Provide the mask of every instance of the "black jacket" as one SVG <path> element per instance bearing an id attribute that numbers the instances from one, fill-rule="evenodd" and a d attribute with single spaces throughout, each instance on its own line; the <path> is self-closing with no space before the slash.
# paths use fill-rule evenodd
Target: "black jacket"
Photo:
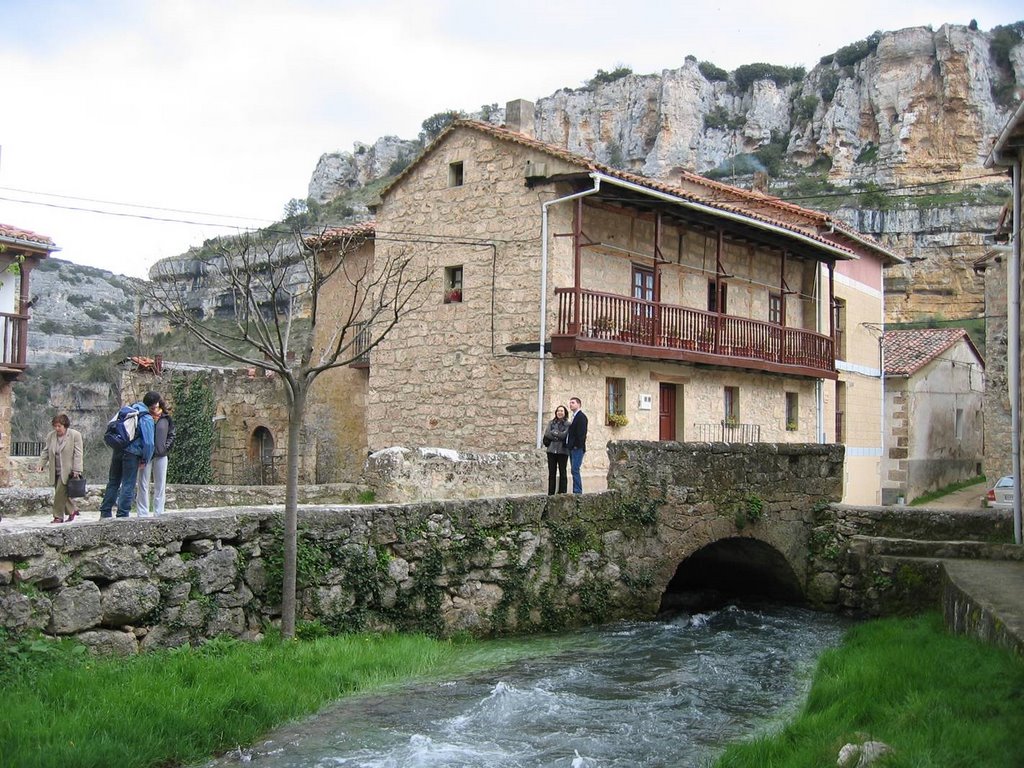
<path id="1" fill-rule="evenodd" d="M 586 450 L 586 442 L 588 426 L 588 421 L 586 416 L 582 410 L 578 410 L 573 417 L 569 427 L 566 439 L 566 446 L 570 451 L 575 449 Z"/>

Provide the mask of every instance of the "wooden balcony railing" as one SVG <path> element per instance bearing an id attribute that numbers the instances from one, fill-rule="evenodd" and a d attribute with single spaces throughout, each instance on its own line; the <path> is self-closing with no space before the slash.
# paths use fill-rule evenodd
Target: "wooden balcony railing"
<path id="1" fill-rule="evenodd" d="M 580 292 L 579 323 L 574 325 L 576 292 L 570 288 L 560 288 L 555 291 L 558 301 L 558 322 L 552 349 L 557 353 L 588 351 L 624 354 L 714 363 L 767 370 L 790 371 L 807 375 L 835 376 L 834 343 L 829 336 L 802 329 L 786 327 L 756 320 L 593 291 Z"/>
<path id="2" fill-rule="evenodd" d="M 22 370 L 26 367 L 27 329 L 29 316 L 25 314 L 0 313 L 0 354 L 0 368 L 18 370 Z"/>

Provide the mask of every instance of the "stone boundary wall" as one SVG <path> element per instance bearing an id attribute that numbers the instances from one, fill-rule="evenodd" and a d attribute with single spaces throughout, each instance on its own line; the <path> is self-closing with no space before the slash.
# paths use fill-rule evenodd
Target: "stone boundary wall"
<path id="1" fill-rule="evenodd" d="M 425 503 L 404 506 L 304 507 L 300 510 L 299 619 L 319 621 L 334 630 L 419 630 L 443 635 L 465 630 L 477 634 L 561 628 L 617 618 L 653 616 L 658 595 L 650 591 L 648 540 L 617 492 L 584 497 L 544 496 Z M 0 626 L 16 633 L 36 629 L 53 636 L 72 636 L 103 652 L 133 652 L 199 642 L 220 634 L 253 639 L 279 617 L 281 513 L 267 509 L 236 508 L 54 528 L 0 535 Z"/>
<path id="2" fill-rule="evenodd" d="M 1009 511 L 1000 509 L 958 510 L 900 507 L 828 505 L 818 507 L 808 544 L 809 568 L 807 596 L 811 603 L 821 608 L 863 617 L 910 614 L 941 607 L 943 583 L 943 561 L 948 559 L 1024 561 L 1024 550 L 1012 544 L 1013 524 Z"/>

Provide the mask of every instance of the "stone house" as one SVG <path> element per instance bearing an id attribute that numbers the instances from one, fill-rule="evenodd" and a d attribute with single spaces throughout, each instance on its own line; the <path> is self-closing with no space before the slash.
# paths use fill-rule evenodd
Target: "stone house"
<path id="1" fill-rule="evenodd" d="M 30 276 L 34 267 L 58 249 L 50 237 L 0 223 L 0 487 L 8 487 L 12 482 L 10 429 L 13 405 L 12 384 L 22 375 L 28 366 L 27 348 L 31 301 L 30 296 Z"/>
<path id="2" fill-rule="evenodd" d="M 611 439 L 753 442 L 847 442 L 846 500 L 878 503 L 882 444 L 882 396 L 878 333 L 883 321 L 882 269 L 899 258 L 825 214 L 683 172 L 670 184 L 609 167 L 533 138 L 530 103 L 512 102 L 507 128 L 464 119 L 453 122 L 383 193 L 376 209 L 374 259 L 402 250 L 434 274 L 422 300 L 367 357 L 363 390 L 351 378 L 332 390 L 348 389 L 365 402 L 366 449 L 433 446 L 479 452 L 536 451 L 555 407 L 578 395 L 591 419 L 584 488 L 603 489 L 609 460 L 603 447 Z M 345 306 L 345 300 L 323 296 L 320 301 Z"/>
<path id="3" fill-rule="evenodd" d="M 885 374 L 885 404 L 886 448 L 883 464 L 882 502 L 888 504 L 910 501 L 924 494 L 981 474 L 985 450 L 984 407 L 984 361 L 966 331 L 960 328 L 937 329 L 889 330 L 883 336 L 883 355 Z"/>
<path id="4" fill-rule="evenodd" d="M 979 265 L 985 270 L 986 302 L 986 351 L 989 362 L 986 387 L 986 410 L 987 448 L 986 475 L 992 479 L 1009 473 L 1016 477 L 1015 540 L 1021 542 L 1020 492 L 1021 486 L 1021 451 L 1024 446 L 1024 435 L 1021 430 L 1021 293 L 1024 282 L 1022 278 L 1022 199 L 1024 195 L 1024 102 L 1022 102 L 995 140 L 985 167 L 1007 169 L 1012 183 L 1012 204 L 1008 219 L 996 234 L 997 245 Z"/>

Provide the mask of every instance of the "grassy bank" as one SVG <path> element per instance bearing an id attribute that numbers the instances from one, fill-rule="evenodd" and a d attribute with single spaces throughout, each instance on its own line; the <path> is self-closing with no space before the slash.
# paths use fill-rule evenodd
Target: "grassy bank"
<path id="1" fill-rule="evenodd" d="M 453 643 L 413 635 L 375 636 L 352 635 L 289 643 L 270 639 L 254 644 L 216 640 L 199 649 L 185 648 L 125 658 L 93 658 L 71 642 L 38 641 L 7 646 L 0 651 L 0 686 L 4 699 L 4 713 L 0 720 L 0 766 L 120 767 L 171 766 L 198 762 L 207 756 L 253 742 L 273 726 L 313 712 L 345 694 L 406 679 L 441 675 L 505 661 L 515 655 L 515 643 Z"/>
<path id="2" fill-rule="evenodd" d="M 894 748 L 892 755 L 872 765 L 882 768 L 1019 768 L 1024 752 L 1024 661 L 998 649 L 946 633 L 938 613 L 919 617 L 868 622 L 851 630 L 843 645 L 826 653 L 819 662 L 809 697 L 799 715 L 780 731 L 753 741 L 728 748 L 716 764 L 716 768 L 815 768 L 834 765 L 843 744 L 879 739 Z"/>

